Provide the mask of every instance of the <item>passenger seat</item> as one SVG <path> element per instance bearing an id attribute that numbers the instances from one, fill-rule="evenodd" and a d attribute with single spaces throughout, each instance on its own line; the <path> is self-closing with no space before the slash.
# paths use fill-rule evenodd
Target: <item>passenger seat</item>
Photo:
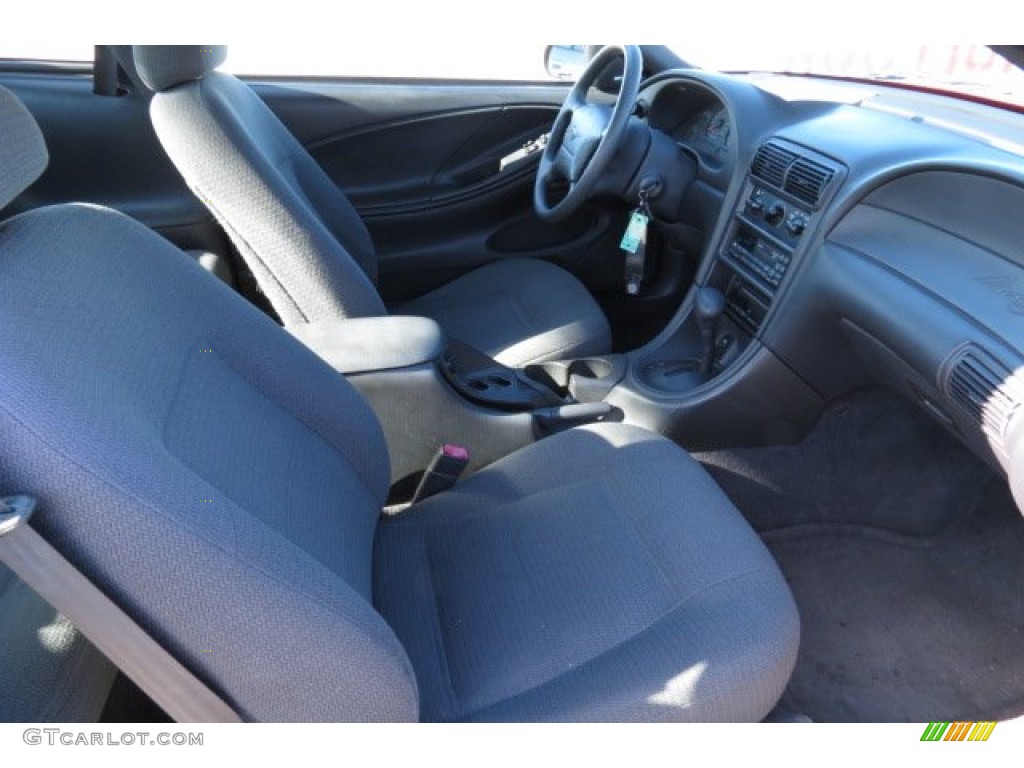
<path id="1" fill-rule="evenodd" d="M 765 545 L 697 462 L 665 437 L 622 423 L 595 424 L 555 434 L 501 459 L 395 518 L 381 519 L 390 477 L 388 449 L 378 420 L 353 386 L 281 328 L 153 231 L 110 209 L 76 203 L 33 210 L 0 224 L 0 494 L 28 493 L 39 501 L 31 526 L 246 721 L 758 721 L 771 711 L 785 688 L 796 660 L 800 624 L 789 587 Z M 47 163 L 39 127 L 12 94 L 0 91 L 0 208 L 36 179 Z"/>

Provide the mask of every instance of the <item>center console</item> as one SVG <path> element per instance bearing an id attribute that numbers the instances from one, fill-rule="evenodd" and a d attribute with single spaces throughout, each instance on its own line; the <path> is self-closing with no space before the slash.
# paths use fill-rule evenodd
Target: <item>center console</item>
<path id="1" fill-rule="evenodd" d="M 773 139 L 761 147 L 755 156 L 741 196 L 709 281 L 725 290 L 727 316 L 748 335 L 756 336 L 801 246 L 803 237 L 813 227 L 822 204 L 841 168 L 829 158 L 779 139 Z"/>
<path id="2" fill-rule="evenodd" d="M 433 320 L 421 317 L 386 316 L 349 319 L 338 318 L 288 326 L 287 330 L 358 389 L 376 413 L 389 447 L 393 501 L 407 500 L 441 444 L 457 444 L 468 448 L 470 470 L 479 468 L 549 434 L 583 424 L 620 417 L 613 406 L 601 400 L 625 373 L 624 357 L 615 355 L 529 365 L 520 369 L 510 368 L 445 334 Z"/>
<path id="3" fill-rule="evenodd" d="M 823 404 L 821 397 L 780 359 L 767 343 L 768 327 L 802 262 L 820 241 L 820 230 L 826 207 L 839 189 L 847 169 L 827 156 L 776 136 L 759 147 L 737 190 L 733 191 L 723 226 L 717 231 L 695 285 L 669 325 L 652 342 L 628 355 L 628 371 L 622 382 L 606 399 L 623 410 L 628 420 L 670 436 L 689 450 L 713 450 L 724 445 L 785 444 L 801 437 L 817 417 Z"/>
<path id="4" fill-rule="evenodd" d="M 680 396 L 703 387 L 735 363 L 759 335 L 780 290 L 816 226 L 827 197 L 832 193 L 844 168 L 821 154 L 776 137 L 760 147 L 755 156 L 729 217 L 727 227 L 698 288 L 690 312 L 669 335 L 644 354 L 636 372 L 639 384 L 657 394 Z"/>

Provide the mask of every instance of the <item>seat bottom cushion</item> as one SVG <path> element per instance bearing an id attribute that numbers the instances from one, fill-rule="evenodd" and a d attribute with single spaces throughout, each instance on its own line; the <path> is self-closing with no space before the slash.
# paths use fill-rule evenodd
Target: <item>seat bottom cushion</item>
<path id="1" fill-rule="evenodd" d="M 610 330 L 603 312 L 582 284 L 566 270 L 546 262 L 530 259 L 508 259 L 483 266 L 434 291 L 396 308 L 395 314 L 420 315 L 434 319 L 448 334 L 487 354 L 503 364 L 514 367 L 542 361 L 603 354 L 611 350 Z"/>
<path id="2" fill-rule="evenodd" d="M 617 423 L 573 429 L 525 448 L 380 526 L 375 545 L 375 603 L 403 642 L 415 668 L 421 692 L 421 717 L 428 720 L 569 721 L 757 721 L 769 712 L 783 692 L 795 663 L 800 625 L 789 589 L 768 550 L 702 468 L 675 444 L 644 430 Z"/>

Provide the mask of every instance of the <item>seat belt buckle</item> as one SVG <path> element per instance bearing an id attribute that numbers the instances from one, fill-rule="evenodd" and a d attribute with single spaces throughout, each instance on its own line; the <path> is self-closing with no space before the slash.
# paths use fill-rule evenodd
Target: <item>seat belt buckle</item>
<path id="1" fill-rule="evenodd" d="M 466 447 L 455 444 L 445 444 L 440 447 L 428 466 L 412 498 L 413 504 L 441 492 L 448 490 L 453 487 L 468 465 L 470 461 L 469 451 Z"/>

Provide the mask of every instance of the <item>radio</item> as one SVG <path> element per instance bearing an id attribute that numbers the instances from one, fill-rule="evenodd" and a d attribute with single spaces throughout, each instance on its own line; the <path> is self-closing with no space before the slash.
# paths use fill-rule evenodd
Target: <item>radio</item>
<path id="1" fill-rule="evenodd" d="M 725 250 L 725 255 L 732 266 L 756 283 L 760 283 L 771 294 L 777 289 L 791 262 L 792 252 L 771 243 L 752 228 L 742 224 L 737 229 L 735 237 Z"/>
<path id="2" fill-rule="evenodd" d="M 845 168 L 829 158 L 807 148 L 776 137 L 764 143 L 752 159 L 748 175 L 733 208 L 730 222 L 706 282 L 725 291 L 726 312 L 735 325 L 755 337 L 769 316 L 774 299 L 794 260 L 808 247 L 807 235 L 816 225 L 816 216 L 844 176 Z"/>

